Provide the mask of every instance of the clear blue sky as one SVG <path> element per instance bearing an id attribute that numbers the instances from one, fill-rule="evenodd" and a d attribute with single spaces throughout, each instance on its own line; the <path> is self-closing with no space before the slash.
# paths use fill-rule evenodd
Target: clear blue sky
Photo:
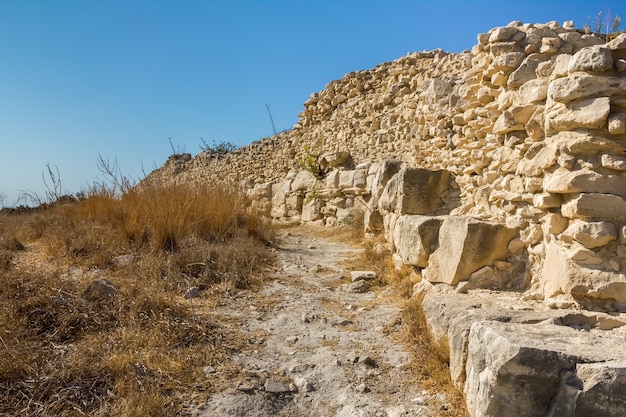
<path id="1" fill-rule="evenodd" d="M 229 141 L 240 146 L 273 134 L 265 104 L 269 104 L 278 131 L 291 128 L 309 95 L 352 70 L 368 69 L 411 52 L 441 48 L 455 53 L 474 46 L 477 34 L 516 20 L 533 23 L 573 20 L 579 28 L 601 11 L 622 16 L 626 11 L 623 1 L 531 1 L 510 2 L 478 1 L 435 1 L 351 0 L 285 1 L 85 0 L 0 0 L 0 190 L 10 206 L 23 190 L 43 193 L 42 172 L 47 164 L 58 167 L 64 189 L 71 193 L 100 178 L 96 163 L 98 153 L 118 161 L 123 173 L 137 179 L 163 163 L 172 152 L 169 137 L 177 150 L 197 154 L 202 137 L 207 143 Z"/>

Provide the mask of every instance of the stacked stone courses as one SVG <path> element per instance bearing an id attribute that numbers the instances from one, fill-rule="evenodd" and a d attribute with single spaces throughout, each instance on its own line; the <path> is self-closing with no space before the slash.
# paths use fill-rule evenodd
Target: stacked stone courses
<path id="1" fill-rule="evenodd" d="M 352 72 L 328 84 L 323 91 L 310 95 L 294 128 L 222 156 L 205 151 L 197 156 L 175 155 L 147 178 L 174 183 L 238 183 L 251 198 L 253 210 L 280 222 L 310 222 L 330 226 L 350 222 L 357 210 L 363 214 L 367 236 L 383 235 L 398 266 L 409 265 L 423 278 L 417 291 L 431 291 L 424 304 L 433 330 L 450 339 L 452 377 L 465 392 L 472 416 L 496 415 L 512 405 L 502 381 L 501 368 L 514 366 L 515 359 L 499 357 L 500 365 L 484 351 L 489 344 L 505 343 L 513 358 L 545 339 L 517 340 L 517 326 L 529 327 L 528 315 L 512 316 L 515 323 L 493 323 L 503 316 L 500 310 L 475 315 L 470 307 L 442 309 L 450 297 L 485 290 L 557 309 L 584 311 L 584 323 L 612 323 L 606 329 L 621 328 L 626 305 L 626 33 L 610 38 L 575 28 L 572 22 L 539 24 L 512 23 L 479 35 L 472 50 L 453 54 L 439 50 L 412 53 L 369 70 Z M 593 410 L 594 416 L 626 414 L 626 353 L 576 356 L 576 346 L 562 347 L 556 339 L 543 353 L 573 351 L 567 378 L 555 376 L 553 391 L 537 392 L 532 413 L 523 403 L 509 415 L 547 415 L 546 406 L 559 416 L 559 409 Z M 297 161 L 318 148 L 323 153 L 319 160 L 322 178 L 300 167 Z M 586 388 L 576 391 L 576 398 L 560 392 L 577 377 Z M 598 399 L 599 391 L 616 396 L 605 408 Z M 572 320 L 557 316 L 565 325 L 555 333 L 570 331 Z M 492 371 L 492 383 L 483 381 L 486 370 Z M 602 371 L 614 375 L 600 384 Z M 516 374 L 511 385 L 530 376 Z M 551 318 L 539 313 L 532 323 Z M 590 311 L 614 316 L 586 316 Z M 536 336 L 552 332 L 538 327 Z M 626 337 L 611 335 L 624 343 Z"/>

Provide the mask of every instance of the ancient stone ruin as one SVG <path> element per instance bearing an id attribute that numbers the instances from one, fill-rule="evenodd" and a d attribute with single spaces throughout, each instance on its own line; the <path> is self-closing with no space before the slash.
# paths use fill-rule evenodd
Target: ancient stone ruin
<path id="1" fill-rule="evenodd" d="M 150 177 L 178 183 L 237 181 L 252 198 L 255 211 L 279 221 L 303 221 L 332 226 L 350 221 L 356 210 L 363 213 L 368 236 L 385 235 L 398 265 L 410 265 L 424 277 L 415 290 L 421 294 L 433 333 L 450 344 L 452 379 L 464 391 L 471 416 L 626 416 L 626 183 L 626 33 L 612 39 L 573 28 L 573 23 L 524 24 L 515 22 L 479 35 L 473 50 L 453 55 L 440 50 L 413 53 L 366 71 L 356 71 L 328 84 L 322 92 L 312 94 L 293 129 L 224 155 L 174 156 Z M 316 172 L 300 168 L 298 160 L 314 158 L 319 166 Z"/>

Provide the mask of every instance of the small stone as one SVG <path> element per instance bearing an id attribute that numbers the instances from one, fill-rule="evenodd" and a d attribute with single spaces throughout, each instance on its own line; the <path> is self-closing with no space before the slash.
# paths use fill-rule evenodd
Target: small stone
<path id="1" fill-rule="evenodd" d="M 289 392 L 289 388 L 282 383 L 278 381 L 271 379 L 267 379 L 264 385 L 264 388 L 266 392 L 275 393 L 282 393 Z"/>
<path id="2" fill-rule="evenodd" d="M 192 287 L 184 294 L 184 298 L 187 299 L 195 298 L 199 297 L 199 292 L 197 288 L 196 287 Z"/>
<path id="3" fill-rule="evenodd" d="M 301 373 L 306 371 L 309 367 L 309 365 L 307 364 L 297 364 L 299 365 L 295 365 L 289 368 L 289 372 L 294 373 Z"/>
<path id="4" fill-rule="evenodd" d="M 422 397 L 415 397 L 417 398 L 414 398 L 410 401 L 414 404 L 421 405 L 426 405 L 426 402 L 424 398 Z"/>
<path id="5" fill-rule="evenodd" d="M 99 279 L 92 281 L 83 294 L 84 298 L 91 300 L 95 300 L 102 299 L 115 296 L 117 292 L 111 281 L 105 278 L 99 278 Z"/>
<path id="6" fill-rule="evenodd" d="M 287 343 L 290 344 L 294 344 L 299 340 L 297 336 L 291 336 L 285 339 L 286 344 Z"/>
<path id="7" fill-rule="evenodd" d="M 366 384 L 359 384 L 359 385 L 355 387 L 355 391 L 359 393 L 365 393 L 370 392 L 370 390 L 367 386 Z"/>
<path id="8" fill-rule="evenodd" d="M 205 366 L 204 368 L 203 366 L 203 371 L 207 377 L 211 376 L 211 375 L 216 373 L 217 370 L 214 367 L 210 366 Z"/>
<path id="9" fill-rule="evenodd" d="M 351 274 L 351 282 L 355 282 L 360 280 L 371 281 L 378 279 L 376 272 L 372 271 L 352 271 Z"/>
<path id="10" fill-rule="evenodd" d="M 370 289 L 371 285 L 368 281 L 360 280 L 355 282 L 354 282 L 347 287 L 347 291 L 353 293 L 364 293 L 368 291 Z"/>

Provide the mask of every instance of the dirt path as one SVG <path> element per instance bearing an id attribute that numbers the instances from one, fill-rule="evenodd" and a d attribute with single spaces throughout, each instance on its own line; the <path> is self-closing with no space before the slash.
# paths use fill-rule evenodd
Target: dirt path
<path id="1" fill-rule="evenodd" d="M 432 398 L 413 382 L 414 378 L 410 374 L 410 356 L 396 338 L 401 326 L 400 311 L 383 289 L 375 292 L 355 293 L 349 291 L 350 274 L 341 264 L 357 254 L 357 249 L 312 234 L 311 229 L 295 228 L 281 234 L 277 251 L 280 267 L 274 280 L 256 293 L 246 292 L 219 303 L 213 311 L 217 317 L 230 317 L 240 320 L 241 329 L 247 336 L 250 348 L 234 354 L 233 360 L 241 369 L 241 378 L 229 382 L 230 386 L 193 411 L 193 415 L 205 417 L 239 416 L 245 417 L 294 416 L 338 417 L 367 416 L 425 416 L 433 414 L 428 405 Z M 212 373 L 219 375 L 219 369 L 210 368 L 206 370 L 209 379 Z"/>

